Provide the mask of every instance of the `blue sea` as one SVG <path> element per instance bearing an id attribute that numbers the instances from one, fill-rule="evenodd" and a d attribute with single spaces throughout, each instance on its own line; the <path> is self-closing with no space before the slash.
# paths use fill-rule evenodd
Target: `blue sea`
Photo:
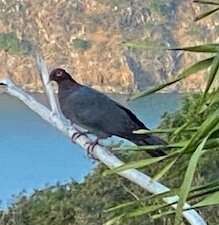
<path id="1" fill-rule="evenodd" d="M 61 133 L 41 119 L 38 115 L 34 113 L 20 101 L 3 93 L 0 97 L 0 199 L 2 203 L 0 207 L 5 207 L 13 201 L 13 196 L 18 194 L 25 190 L 27 193 L 31 193 L 34 189 L 42 188 L 46 186 L 51 185 L 57 182 L 64 183 L 72 179 L 81 182 L 86 175 L 95 167 L 94 163 L 88 158 L 86 154 L 81 148 L 74 144 Z M 113 96 L 113 98 L 130 108 L 148 127 L 153 128 L 159 124 L 161 117 L 165 112 L 172 112 L 178 109 L 181 103 L 181 96 L 177 94 L 156 94 L 127 104 L 123 96 Z M 38 96 L 39 99 L 44 100 L 43 96 Z"/>

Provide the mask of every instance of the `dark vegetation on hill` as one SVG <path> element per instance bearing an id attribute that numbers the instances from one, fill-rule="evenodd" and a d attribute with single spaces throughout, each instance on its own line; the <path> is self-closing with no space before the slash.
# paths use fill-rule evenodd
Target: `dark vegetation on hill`
<path id="1" fill-rule="evenodd" d="M 112 1 L 108 0 L 65 0 L 61 1 L 50 0 L 46 1 L 42 0 L 33 1 L 25 0 L 21 1 L 13 0 L 0 0 L 0 56 L 2 60 L 0 64 L 0 78 L 8 71 L 16 82 L 28 89 L 41 90 L 41 84 L 36 73 L 34 61 L 31 56 L 35 45 L 41 51 L 50 69 L 62 66 L 68 69 L 71 74 L 74 70 L 75 78 L 79 81 L 108 92 L 128 92 L 136 89 L 143 89 L 165 81 L 176 74 L 182 67 L 200 59 L 201 55 L 182 54 L 177 52 L 164 51 L 163 47 L 187 46 L 214 40 L 218 37 L 218 17 L 210 17 L 195 25 L 194 18 L 206 5 L 191 4 L 191 0 L 116 0 Z M 202 76 L 197 74 L 181 84 L 168 89 L 170 90 L 196 90 L 204 84 Z M 141 48 L 124 47 L 127 41 L 146 46 Z M 144 49 L 152 46 L 156 47 L 149 50 Z M 7 49 L 9 54 L 4 54 Z"/>

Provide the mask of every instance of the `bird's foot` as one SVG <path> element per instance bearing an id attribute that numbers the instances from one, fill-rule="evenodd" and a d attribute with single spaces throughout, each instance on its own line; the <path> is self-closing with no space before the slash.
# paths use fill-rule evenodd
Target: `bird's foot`
<path id="1" fill-rule="evenodd" d="M 88 144 L 87 151 L 88 157 L 91 159 L 95 160 L 99 160 L 96 156 L 95 158 L 94 152 L 94 148 L 98 145 L 102 146 L 103 147 L 105 146 L 99 143 L 100 138 L 95 139 L 97 140 L 90 142 L 85 143 Z"/>
<path id="2" fill-rule="evenodd" d="M 87 131 L 81 131 L 76 128 L 75 127 L 76 131 L 74 134 L 73 134 L 71 139 L 74 144 L 76 144 L 76 140 L 80 137 L 84 135 L 86 136 L 88 136 L 86 135 L 90 133 Z"/>

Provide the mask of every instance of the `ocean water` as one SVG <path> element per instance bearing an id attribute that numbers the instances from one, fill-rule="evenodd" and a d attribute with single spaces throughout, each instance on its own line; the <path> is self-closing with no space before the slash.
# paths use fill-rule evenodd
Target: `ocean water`
<path id="1" fill-rule="evenodd" d="M 2 203 L 0 207 L 4 207 L 10 204 L 13 200 L 13 195 L 16 195 L 25 190 L 30 193 L 36 188 L 41 188 L 59 182 L 63 183 L 73 179 L 80 182 L 91 171 L 94 166 L 91 160 L 87 157 L 85 152 L 78 146 L 71 143 L 72 142 L 54 128 L 42 120 L 38 115 L 34 113 L 20 101 L 3 93 L 0 97 L 0 199 Z M 162 115 L 166 112 L 172 112 L 180 107 L 181 100 L 181 96 L 177 94 L 157 94 L 152 96 L 132 102 L 127 105 L 149 128 L 155 128 L 159 123 Z M 114 96 L 115 99 L 124 103 L 124 97 Z M 42 95 L 39 99 L 43 100 Z"/>

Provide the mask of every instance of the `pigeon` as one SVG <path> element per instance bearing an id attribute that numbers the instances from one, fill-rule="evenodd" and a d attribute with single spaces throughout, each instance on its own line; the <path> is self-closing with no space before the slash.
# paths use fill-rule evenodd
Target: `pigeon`
<path id="1" fill-rule="evenodd" d="M 55 81 L 58 85 L 58 98 L 61 110 L 64 116 L 74 124 L 81 127 L 90 133 L 95 134 L 97 138 L 93 146 L 98 143 L 99 139 L 104 139 L 113 136 L 117 136 L 125 139 L 139 146 L 150 145 L 166 145 L 165 141 L 158 137 L 150 134 L 139 134 L 134 131 L 143 129 L 144 130 L 149 130 L 137 117 L 135 114 L 125 107 L 110 98 L 106 95 L 90 87 L 81 84 L 75 81 L 70 74 L 60 67 L 52 71 L 49 76 L 49 81 Z M 147 153 L 154 157 L 163 156 L 167 154 L 161 148 L 155 150 L 151 150 Z"/>

